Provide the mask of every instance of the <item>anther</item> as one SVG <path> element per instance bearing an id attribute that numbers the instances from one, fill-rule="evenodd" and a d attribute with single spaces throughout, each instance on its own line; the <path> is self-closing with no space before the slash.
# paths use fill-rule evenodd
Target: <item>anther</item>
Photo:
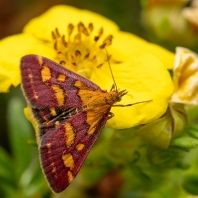
<path id="1" fill-rule="evenodd" d="M 70 23 L 68 26 L 68 31 L 69 37 L 72 33 L 74 28 L 74 25 Z"/>
<path id="2" fill-rule="evenodd" d="M 93 30 L 93 24 L 91 23 L 89 23 L 88 27 L 91 33 Z"/>
<path id="3" fill-rule="evenodd" d="M 62 38 L 62 44 L 65 46 L 63 47 L 67 47 L 67 43 L 65 39 L 65 35 L 63 35 Z"/>
<path id="4" fill-rule="evenodd" d="M 94 64 L 98 64 L 97 63 L 96 55 L 94 55 L 92 59 L 89 60 Z"/>
<path id="5" fill-rule="evenodd" d="M 54 49 L 57 50 L 57 39 L 54 43 Z"/>
<path id="6" fill-rule="evenodd" d="M 82 33 L 84 28 L 84 25 L 81 21 L 78 25 L 78 32 L 81 33 Z"/>
<path id="7" fill-rule="evenodd" d="M 89 34 L 86 27 L 84 27 L 83 32 L 85 36 L 89 36 Z"/>
<path id="8" fill-rule="evenodd" d="M 110 35 L 104 39 L 103 43 L 106 43 L 106 47 L 110 45 L 111 45 L 113 37 L 114 36 Z"/>
<path id="9" fill-rule="evenodd" d="M 74 56 L 72 54 L 71 56 L 72 62 L 74 60 Z"/>
<path id="10" fill-rule="evenodd" d="M 53 31 L 52 32 L 52 37 L 55 41 L 56 37 Z"/>
<path id="11" fill-rule="evenodd" d="M 88 53 L 84 56 L 84 60 L 85 59 L 89 58 L 90 53 Z"/>
<path id="12" fill-rule="evenodd" d="M 76 50 L 75 53 L 76 56 L 81 56 L 81 52 L 78 50 Z"/>
<path id="13" fill-rule="evenodd" d="M 99 31 L 99 32 L 98 36 L 101 37 L 103 33 L 103 29 L 102 27 Z"/>
<path id="14" fill-rule="evenodd" d="M 106 43 L 104 43 L 100 46 L 99 47 L 99 48 L 104 49 L 106 47 Z"/>
<path id="15" fill-rule="evenodd" d="M 121 61 L 113 60 L 114 63 L 118 64 L 123 63 Z"/>
<path id="16" fill-rule="evenodd" d="M 80 41 L 81 39 L 81 34 L 79 33 L 75 35 L 74 40 L 76 41 Z"/>
<path id="17" fill-rule="evenodd" d="M 84 35 L 89 36 L 89 34 L 86 28 L 82 22 L 81 21 L 78 25 L 78 31 L 79 33 L 83 33 Z"/>
<path id="18" fill-rule="evenodd" d="M 94 39 L 95 43 L 96 42 L 98 41 L 100 37 L 99 36 L 95 36 Z"/>
<path id="19" fill-rule="evenodd" d="M 57 37 L 60 37 L 60 32 L 59 34 L 58 28 L 55 28 L 55 32 Z"/>
<path id="20" fill-rule="evenodd" d="M 97 68 L 101 68 L 104 63 L 102 63 L 98 65 Z"/>
<path id="21" fill-rule="evenodd" d="M 61 65 L 66 65 L 66 62 L 62 60 L 59 62 Z"/>
<path id="22" fill-rule="evenodd" d="M 92 61 L 94 61 L 96 59 L 96 55 L 95 54 L 91 60 Z"/>

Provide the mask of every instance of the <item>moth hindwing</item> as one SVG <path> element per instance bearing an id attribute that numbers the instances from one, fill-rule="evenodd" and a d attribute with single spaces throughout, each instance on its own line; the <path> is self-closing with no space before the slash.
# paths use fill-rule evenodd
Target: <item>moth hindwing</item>
<path id="1" fill-rule="evenodd" d="M 95 142 L 109 117 L 111 117 L 110 110 L 114 103 L 121 100 L 122 96 L 126 94 L 126 91 L 122 91 L 112 90 L 109 92 L 102 90 L 95 84 L 89 80 L 79 75 L 44 57 L 33 55 L 28 55 L 22 58 L 21 63 L 22 88 L 28 104 L 34 118 L 35 118 L 38 130 L 37 133 L 37 141 L 39 149 L 41 165 L 46 178 L 50 186 L 54 192 L 58 193 L 64 190 L 70 183 L 78 173 L 91 148 Z"/>

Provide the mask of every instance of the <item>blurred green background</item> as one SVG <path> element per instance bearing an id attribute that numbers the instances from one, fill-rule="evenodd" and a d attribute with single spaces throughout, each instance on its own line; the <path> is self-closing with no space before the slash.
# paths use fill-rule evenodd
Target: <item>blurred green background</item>
<path id="1" fill-rule="evenodd" d="M 24 197 L 69 197 L 120 197 L 124 198 L 159 197 L 191 197 L 187 192 L 198 195 L 198 179 L 192 170 L 193 177 L 187 177 L 188 182 L 183 182 L 179 176 L 182 173 L 177 169 L 170 173 L 169 178 L 174 178 L 170 184 L 167 177 L 163 182 L 161 180 L 160 174 L 167 171 L 166 162 L 169 169 L 179 166 L 186 170 L 190 164 L 182 164 L 179 158 L 182 158 L 187 151 L 175 148 L 170 150 L 168 154 L 164 151 L 157 151 L 158 155 L 151 149 L 150 153 L 153 157 L 155 166 L 151 167 L 147 173 L 138 168 L 146 166 L 148 162 L 144 162 L 138 167 L 134 167 L 135 172 L 131 173 L 127 168 L 123 169 L 123 166 L 129 166 L 138 159 L 142 150 L 138 151 L 132 149 L 125 156 L 133 156 L 126 164 L 120 161 L 129 159 L 123 156 L 116 163 L 107 156 L 102 155 L 105 149 L 109 149 L 110 145 L 122 149 L 122 143 L 126 141 L 128 144 L 128 148 L 135 147 L 133 141 L 127 141 L 129 139 L 133 140 L 137 138 L 132 135 L 126 138 L 114 136 L 114 138 L 121 138 L 121 142 L 116 145 L 116 140 L 112 144 L 107 141 L 103 144 L 99 143 L 109 138 L 107 136 L 114 132 L 110 129 L 106 129 L 106 134 L 101 136 L 98 144 L 94 148 L 85 164 L 85 168 L 69 190 L 64 195 L 53 195 L 47 186 L 39 166 L 37 147 L 35 143 L 35 137 L 33 129 L 24 116 L 23 109 L 26 105 L 20 87 L 14 88 L 12 87 L 9 93 L 0 93 L 0 195 L 1 198 Z M 112 20 L 117 23 L 121 30 L 129 32 L 139 36 L 147 40 L 158 44 L 174 52 L 176 46 L 184 46 L 198 52 L 198 39 L 196 27 L 182 16 L 182 10 L 190 5 L 191 1 L 162 1 L 162 4 L 155 3 L 159 1 L 133 0 L 126 0 L 122 1 L 114 0 L 47 0 L 0 0 L 0 39 L 15 34 L 20 33 L 27 22 L 31 19 L 41 14 L 53 5 L 62 4 L 71 5 L 81 9 L 86 9 L 100 14 Z M 128 185 L 125 185 L 121 194 L 117 192 L 123 184 L 123 179 L 118 170 L 125 170 L 121 173 L 128 179 Z M 187 162 L 196 161 L 193 169 L 196 169 L 198 163 L 196 159 L 190 159 L 195 156 L 190 154 L 187 158 Z M 106 189 L 102 193 L 100 183 L 110 185 L 110 189 Z M 145 147 L 145 143 L 138 139 L 135 144 L 136 146 Z M 152 184 L 148 176 L 148 172 L 155 178 Z M 157 158 L 160 156 L 166 156 L 162 160 Z M 135 185 L 132 188 L 129 184 L 130 182 Z M 172 19 L 173 12 L 176 23 Z M 97 169 L 92 169 L 97 166 L 102 167 Z M 158 182 L 164 183 L 159 187 Z M 134 181 L 141 176 L 141 180 Z M 183 184 L 185 190 L 180 189 Z M 170 163 L 169 159 L 175 159 Z M 116 181 L 111 185 L 112 180 Z M 121 156 L 119 152 L 116 155 Z M 161 166 L 162 161 L 165 163 Z M 168 156 L 171 152 L 172 156 Z M 156 178 L 155 173 L 158 173 Z"/>

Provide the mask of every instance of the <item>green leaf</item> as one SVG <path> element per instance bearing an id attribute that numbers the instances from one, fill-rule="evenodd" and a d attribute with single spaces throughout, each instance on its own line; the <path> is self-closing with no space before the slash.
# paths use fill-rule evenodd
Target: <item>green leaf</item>
<path id="1" fill-rule="evenodd" d="M 172 137 L 173 132 L 172 131 L 172 118 L 170 114 L 168 113 L 166 113 L 160 118 L 156 120 L 141 127 L 140 129 L 136 130 L 136 133 L 140 136 L 148 143 L 156 147 L 164 149 L 168 148 L 169 145 Z"/>
<path id="2" fill-rule="evenodd" d="M 49 188 L 42 172 L 41 169 L 38 159 L 39 158 L 34 158 L 29 166 L 23 173 L 20 179 L 20 183 L 23 188 L 23 191 L 24 195 L 29 196 L 27 197 L 40 193 L 38 194 L 43 194 L 50 190 L 49 189 Z"/>
<path id="3" fill-rule="evenodd" d="M 1 147 L 0 148 L 0 176 L 1 180 L 4 179 L 8 181 L 13 184 L 14 183 L 14 179 L 13 177 L 14 173 L 13 169 L 14 170 L 13 164 L 10 157 L 6 151 Z"/>
<path id="4" fill-rule="evenodd" d="M 33 146 L 27 144 L 28 140 L 34 138 L 34 135 L 31 127 L 24 115 L 23 110 L 24 107 L 22 101 L 18 98 L 15 97 L 10 100 L 8 104 L 8 111 L 7 115 L 9 130 L 9 137 L 12 151 L 14 159 L 13 158 L 15 168 L 14 169 L 16 173 L 17 179 L 18 181 L 22 173 L 28 166 L 31 160 L 33 155 L 32 156 L 33 150 L 34 152 L 36 148 L 32 147 Z"/>
<path id="5" fill-rule="evenodd" d="M 0 179 L 0 194 L 1 198 L 15 198 L 19 197 L 16 191 L 16 189 L 15 189 L 11 186 L 6 183 Z M 22 198 L 21 196 L 20 198 Z"/>
<path id="6" fill-rule="evenodd" d="M 188 120 L 193 121 L 195 120 L 196 121 L 198 117 L 198 106 L 191 106 L 191 108 L 189 108 L 188 113 Z"/>
<path id="7" fill-rule="evenodd" d="M 186 129 L 189 134 L 193 137 L 197 139 L 198 139 L 198 125 L 191 125 Z"/>
<path id="8" fill-rule="evenodd" d="M 160 167 L 164 169 L 164 170 L 168 168 L 172 168 L 180 166 L 181 169 L 182 162 L 185 155 L 185 152 L 175 147 L 168 147 L 170 148 L 163 150 L 165 149 L 157 149 L 154 147 L 150 147 L 148 150 L 148 158 L 151 164 L 155 165 L 156 167 L 154 168 L 160 168 Z"/>
<path id="9" fill-rule="evenodd" d="M 198 183 L 198 175 L 196 174 L 191 174 L 187 175 L 184 179 L 183 184 L 183 188 L 188 192 L 191 194 L 196 195 L 198 195 L 198 187 L 197 189 Z"/>
<path id="10" fill-rule="evenodd" d="M 137 136 L 135 132 L 137 130 L 132 128 L 130 129 L 125 129 L 115 130 L 113 134 L 108 143 L 108 147 L 109 157 L 111 157 L 116 163 L 127 164 L 132 164 L 137 160 L 139 155 L 138 156 L 137 151 L 139 147 L 143 143 L 142 139 L 138 136 Z"/>
<path id="11" fill-rule="evenodd" d="M 198 140 L 192 137 L 184 136 L 182 137 L 181 137 L 174 139 L 171 143 L 172 146 L 176 146 L 181 148 L 188 149 L 194 148 L 198 146 Z"/>
<path id="12" fill-rule="evenodd" d="M 0 147 L 0 195 L 5 195 L 2 197 L 6 197 L 6 196 L 11 198 L 12 197 L 11 192 L 17 191 L 16 190 L 17 184 L 14 175 L 14 167 L 10 157 L 3 148 Z"/>

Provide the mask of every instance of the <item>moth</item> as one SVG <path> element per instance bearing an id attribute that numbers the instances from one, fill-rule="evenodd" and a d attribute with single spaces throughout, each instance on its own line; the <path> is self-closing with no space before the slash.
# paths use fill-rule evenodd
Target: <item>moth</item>
<path id="1" fill-rule="evenodd" d="M 116 106 L 116 102 L 120 101 L 127 92 L 126 90 L 118 91 L 115 85 L 111 88 L 110 92 L 105 91 L 89 80 L 44 57 L 33 55 L 27 55 L 22 58 L 21 63 L 21 78 L 22 88 L 29 108 L 37 124 L 37 129 L 36 133 L 41 165 L 43 172 L 50 186 L 55 193 L 59 193 L 65 189 L 75 177 L 79 171 L 91 148 L 100 134 L 106 123 L 113 115 L 110 111 L 112 106 Z M 125 106 L 131 106 L 131 104 Z"/>

